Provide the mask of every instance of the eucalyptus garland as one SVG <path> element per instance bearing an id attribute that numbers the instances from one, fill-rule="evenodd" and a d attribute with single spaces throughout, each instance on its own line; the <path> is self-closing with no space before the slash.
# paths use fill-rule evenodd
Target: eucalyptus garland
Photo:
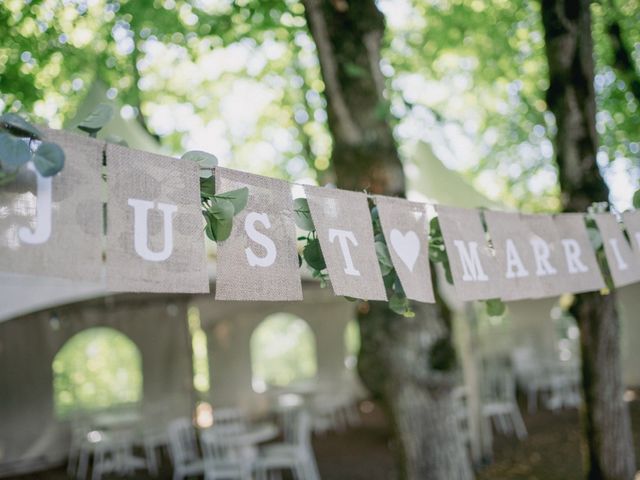
<path id="1" fill-rule="evenodd" d="M 42 133 L 34 126 L 16 114 L 6 113 L 0 116 L 0 186 L 8 184 L 15 180 L 21 169 L 31 161 L 37 172 L 44 177 L 50 177 L 61 171 L 64 166 L 65 155 L 61 147 L 52 142 L 44 141 Z"/>

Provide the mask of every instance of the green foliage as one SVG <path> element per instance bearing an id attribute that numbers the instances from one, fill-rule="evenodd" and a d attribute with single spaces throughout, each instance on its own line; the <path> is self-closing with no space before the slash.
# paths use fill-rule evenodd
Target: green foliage
<path id="1" fill-rule="evenodd" d="M 65 156 L 61 147 L 54 143 L 50 142 L 42 142 L 36 150 L 33 156 L 33 161 L 36 168 L 41 175 L 45 177 L 49 177 L 54 175 L 60 171 L 64 167 Z"/>
<path id="2" fill-rule="evenodd" d="M 310 232 L 315 231 L 315 227 L 313 223 L 307 200 L 306 198 L 296 198 L 294 201 L 294 219 L 297 226 L 302 230 Z"/>
<path id="3" fill-rule="evenodd" d="M 200 165 L 202 171 L 206 172 L 204 177 L 201 172 L 200 185 L 200 192 L 202 212 L 206 222 L 205 231 L 208 238 L 217 242 L 227 240 L 232 232 L 233 218 L 246 207 L 248 200 L 248 188 L 244 187 L 231 191 L 215 194 L 215 178 L 212 170 L 217 164 L 217 159 L 212 155 L 205 152 L 194 151 L 185 153 L 180 159 L 194 161 Z"/>
<path id="4" fill-rule="evenodd" d="M 506 310 L 506 306 L 501 300 L 496 298 L 497 299 L 490 299 L 486 301 L 486 309 L 489 316 L 503 316 Z"/>
<path id="5" fill-rule="evenodd" d="M 195 150 L 194 151 L 190 151 L 182 155 L 181 159 L 192 161 L 198 164 L 200 168 L 200 178 L 208 178 L 212 177 L 213 173 L 213 169 L 218 165 L 218 161 L 217 157 L 207 152 Z"/>
<path id="6" fill-rule="evenodd" d="M 18 137 L 26 137 L 38 139 L 41 139 L 42 135 L 40 131 L 35 127 L 18 115 L 13 113 L 6 113 L 0 116 L 0 128 L 1 128 Z"/>
<path id="7" fill-rule="evenodd" d="M 633 198 L 633 207 L 636 209 L 640 209 L 640 190 L 638 190 L 634 193 Z"/>
<path id="8" fill-rule="evenodd" d="M 250 341 L 253 386 L 256 391 L 264 391 L 269 386 L 286 386 L 294 382 L 313 378 L 317 372 L 317 362 L 315 338 L 313 332 L 305 321 L 293 315 L 286 313 L 276 313 L 268 317 L 255 329 Z"/>
<path id="9" fill-rule="evenodd" d="M 0 186 L 10 183 L 16 178 L 21 167 L 32 160 L 37 171 L 44 177 L 50 177 L 61 171 L 64 166 L 65 155 L 62 149 L 55 143 L 40 141 L 41 137 L 40 131 L 28 122 L 16 114 L 5 114 L 0 117 Z M 37 145 L 34 152 L 32 152 L 32 145 Z"/>
<path id="10" fill-rule="evenodd" d="M 64 417 L 76 411 L 87 411 L 105 409 L 119 405 L 140 402 L 142 398 L 142 369 L 140 352 L 132 341 L 121 333 L 110 328 L 100 327 L 84 330 L 68 340 L 56 355 L 52 363 L 53 375 L 54 401 L 55 410 L 58 417 Z"/>
<path id="11" fill-rule="evenodd" d="M 108 104 L 102 103 L 97 106 L 95 110 L 84 119 L 77 127 L 79 129 L 89 134 L 90 136 L 95 138 L 98 132 L 112 119 L 114 114 L 113 107 Z"/>

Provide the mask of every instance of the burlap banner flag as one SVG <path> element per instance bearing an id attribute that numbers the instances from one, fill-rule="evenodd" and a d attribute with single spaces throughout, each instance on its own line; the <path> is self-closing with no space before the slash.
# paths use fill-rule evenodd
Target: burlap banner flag
<path id="1" fill-rule="evenodd" d="M 640 210 L 624 212 L 622 216 L 630 241 L 637 258 L 640 258 Z"/>
<path id="2" fill-rule="evenodd" d="M 506 301 L 540 297 L 543 295 L 542 285 L 536 273 L 536 261 L 533 248 L 529 242 L 529 231 L 527 225 L 521 221 L 520 213 L 512 213 L 492 211 L 485 211 L 484 215 L 487 226 L 495 251 L 499 274 L 498 282 L 501 298 Z"/>
<path id="3" fill-rule="evenodd" d="M 375 250 L 372 224 L 366 195 L 361 193 L 325 188 L 304 186 L 311 214 L 318 236 L 333 289 L 334 294 L 369 300 L 386 300 L 387 298 Z"/>
<path id="4" fill-rule="evenodd" d="M 428 221 L 425 205 L 397 198 L 376 196 L 375 200 L 381 225 L 393 265 L 399 278 L 407 298 L 423 302 L 435 303 L 429 261 L 428 238 Z"/>
<path id="5" fill-rule="evenodd" d="M 209 291 L 204 242 L 203 221 L 200 209 L 199 169 L 195 163 L 134 150 L 117 145 L 109 144 L 106 149 L 108 197 L 107 220 L 107 285 L 111 291 L 205 293 Z"/>
<path id="6" fill-rule="evenodd" d="M 584 215 L 580 213 L 568 213 L 555 216 L 553 220 L 559 236 L 564 258 L 564 266 L 568 280 L 565 290 L 568 293 L 579 293 L 599 290 L 605 287 L 605 283 L 586 229 Z"/>
<path id="7" fill-rule="evenodd" d="M 521 214 L 520 218 L 527 228 L 527 241 L 533 253 L 535 266 L 532 273 L 539 278 L 541 289 L 541 296 L 545 297 L 559 295 L 567 292 L 571 289 L 568 284 L 570 280 L 566 267 L 559 234 L 551 216 L 538 214 Z"/>
<path id="8" fill-rule="evenodd" d="M 302 300 L 302 292 L 296 243 L 296 234 L 290 185 L 284 181 L 221 168 L 215 168 L 216 193 L 222 195 L 226 192 L 244 187 L 248 187 L 249 193 L 247 206 L 233 218 L 233 225 L 230 237 L 226 240 L 218 243 L 217 279 L 215 298 L 222 300 Z"/>
<path id="9" fill-rule="evenodd" d="M 623 233 L 621 226 L 613 214 L 605 213 L 600 214 L 595 214 L 594 218 L 601 235 L 607 261 L 612 277 L 615 286 L 620 287 L 636 282 L 640 280 L 640 262 L 637 256 L 633 253 L 629 244 Z"/>
<path id="10" fill-rule="evenodd" d="M 94 281 L 100 280 L 102 268 L 102 252 L 103 214 L 101 192 L 101 172 L 104 143 L 87 137 L 49 129 L 42 129 L 45 139 L 58 144 L 65 152 L 65 165 L 63 170 L 53 177 L 42 177 L 30 163 L 25 167 L 15 181 L 0 188 L 0 270 L 8 272 L 34 274 L 55 277 Z"/>
<path id="11" fill-rule="evenodd" d="M 460 299 L 465 301 L 498 298 L 500 293 L 498 266 L 495 258 L 488 247 L 485 234 L 478 211 L 437 205 L 436 209 L 440 227 L 444 240 L 456 292 Z"/>

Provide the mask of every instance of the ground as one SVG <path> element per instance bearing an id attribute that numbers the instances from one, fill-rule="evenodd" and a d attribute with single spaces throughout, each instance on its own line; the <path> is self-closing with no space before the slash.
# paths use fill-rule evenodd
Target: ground
<path id="1" fill-rule="evenodd" d="M 525 414 L 525 422 L 530 434 L 526 440 L 519 442 L 507 437 L 495 436 L 495 457 L 492 464 L 477 469 L 477 480 L 563 480 L 582 479 L 579 432 L 579 419 L 577 410 L 566 410 L 555 413 L 544 411 L 531 415 Z M 375 408 L 363 414 L 363 425 L 341 433 L 333 433 L 317 436 L 314 440 L 314 448 L 323 480 L 387 480 L 395 478 L 390 431 L 387 423 L 379 408 Z M 636 457 L 640 460 L 640 400 L 629 403 L 634 431 Z M 60 480 L 67 478 L 64 468 L 20 477 L 19 480 Z M 171 478 L 166 459 L 161 478 Z M 150 478 L 143 475 L 135 475 L 139 479 Z M 369 409 L 372 404 L 365 404 L 365 411 Z"/>

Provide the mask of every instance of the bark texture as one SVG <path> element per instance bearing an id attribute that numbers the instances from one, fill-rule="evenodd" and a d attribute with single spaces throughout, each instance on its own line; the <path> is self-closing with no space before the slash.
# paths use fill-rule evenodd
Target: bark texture
<path id="1" fill-rule="evenodd" d="M 382 399 L 393 424 L 400 477 L 410 479 L 471 479 L 472 475 L 466 452 L 457 428 L 451 399 L 452 381 L 450 372 L 434 369 L 433 353 L 437 351 L 438 365 L 451 365 L 446 360 L 446 352 L 450 350 L 449 331 L 442 311 L 436 306 L 422 306 L 414 319 L 405 318 L 391 312 L 385 303 L 370 302 L 359 305 L 361 344 L 358 369 L 363 380 L 372 393 Z M 379 65 L 381 44 L 384 31 L 384 18 L 373 0 L 303 0 L 308 25 L 316 45 L 325 87 L 329 126 L 333 139 L 332 163 L 339 187 L 350 190 L 399 196 L 405 196 L 405 179 L 388 118 L 388 102 L 384 96 L 384 79 Z"/>
<path id="2" fill-rule="evenodd" d="M 555 149 L 564 210 L 583 212 L 594 202 L 608 201 L 609 192 L 596 163 L 598 141 L 595 124 L 594 64 L 589 0 L 542 0 L 542 13 L 550 80 L 547 96 L 548 107 L 556 118 L 557 129 Z M 616 310 L 614 293 L 604 296 L 596 292 L 577 296 L 572 310 L 581 332 L 582 375 L 583 399 L 582 411 L 584 448 L 587 478 L 613 480 L 633 479 L 635 471 L 635 462 L 628 410 L 622 398 L 623 390 L 620 363 L 619 320 Z"/>

